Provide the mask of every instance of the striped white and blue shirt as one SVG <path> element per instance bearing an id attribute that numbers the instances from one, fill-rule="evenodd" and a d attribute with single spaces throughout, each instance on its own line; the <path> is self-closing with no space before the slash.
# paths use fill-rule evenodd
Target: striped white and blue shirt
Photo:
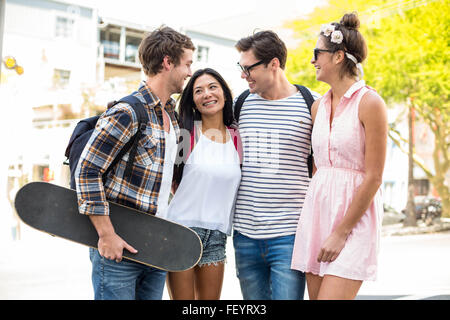
<path id="1" fill-rule="evenodd" d="M 251 238 L 263 239 L 295 234 L 299 217 L 309 183 L 307 160 L 310 151 L 312 126 L 311 115 L 301 93 L 297 93 L 282 100 L 265 100 L 257 94 L 250 94 L 245 101 L 240 112 L 239 127 L 244 154 L 241 183 L 238 191 L 233 222 L 235 230 Z M 311 92 L 315 100 L 320 96 L 316 92 Z"/>

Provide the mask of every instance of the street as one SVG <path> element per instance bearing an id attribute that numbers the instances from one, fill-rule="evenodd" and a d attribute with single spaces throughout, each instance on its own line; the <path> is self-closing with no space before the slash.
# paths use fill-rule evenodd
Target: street
<path id="1" fill-rule="evenodd" d="M 22 224 L 22 240 L 2 242 L 0 261 L 0 299 L 5 300 L 15 299 L 22 300 L 91 300 L 93 296 L 90 279 L 90 262 L 87 248 L 77 244 L 36 231 Z M 381 246 L 378 281 L 372 282 L 365 282 L 356 299 L 418 300 L 425 299 L 440 299 L 450 300 L 450 231 L 441 233 L 403 236 L 386 236 L 382 238 Z M 227 246 L 227 261 L 222 294 L 222 300 L 242 300 L 238 281 L 235 274 L 234 254 L 230 237 Z M 167 301 L 169 297 L 166 290 L 163 297 Z"/>
<path id="2" fill-rule="evenodd" d="M 441 299 L 450 300 L 450 231 L 440 233 L 416 235 L 383 237 L 381 243 L 381 248 L 379 264 L 379 273 L 377 281 L 364 283 L 358 295 L 358 299 L 389 299 L 406 300 Z"/>

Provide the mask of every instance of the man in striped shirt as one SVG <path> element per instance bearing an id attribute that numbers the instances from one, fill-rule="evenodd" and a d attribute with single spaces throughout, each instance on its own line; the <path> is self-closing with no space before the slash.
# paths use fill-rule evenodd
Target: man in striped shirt
<path id="1" fill-rule="evenodd" d="M 303 299 L 305 283 L 304 274 L 290 268 L 293 247 L 297 224 L 309 182 L 307 160 L 309 154 L 312 122 L 309 110 L 301 93 L 288 81 L 284 71 L 287 54 L 285 44 L 273 31 L 262 31 L 238 41 L 236 47 L 240 54 L 241 77 L 248 82 L 250 93 L 242 106 L 239 119 L 239 128 L 243 146 L 244 156 L 241 182 L 236 200 L 233 225 L 234 229 L 233 241 L 235 250 L 237 274 L 244 299 Z M 316 100 L 318 95 L 313 92 L 313 96 Z"/>
<path id="2" fill-rule="evenodd" d="M 167 206 L 172 178 L 173 163 L 167 161 L 168 149 L 175 150 L 180 131 L 175 114 L 175 101 L 169 96 L 181 92 L 185 81 L 191 74 L 192 55 L 195 48 L 189 38 L 168 27 L 160 27 L 145 37 L 139 46 L 139 56 L 146 78 L 137 91 L 132 94 L 144 104 L 149 119 L 144 133 L 140 139 L 130 177 L 124 178 L 124 173 L 129 151 L 111 171 L 103 185 L 102 176 L 125 144 L 134 136 L 138 129 L 137 115 L 128 103 L 119 103 L 108 110 L 101 116 L 80 158 L 75 177 L 80 213 L 89 216 L 99 236 L 98 250 L 90 249 L 90 256 L 92 263 L 92 280 L 96 299 L 161 299 L 167 273 L 129 260 L 122 260 L 122 254 L 124 249 L 134 253 L 138 252 L 116 233 L 109 217 L 108 200 L 154 214 L 162 207 Z"/>

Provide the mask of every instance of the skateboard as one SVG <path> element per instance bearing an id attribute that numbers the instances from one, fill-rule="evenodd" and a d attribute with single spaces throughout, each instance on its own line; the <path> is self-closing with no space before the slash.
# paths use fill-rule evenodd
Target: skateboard
<path id="1" fill-rule="evenodd" d="M 202 244 L 197 234 L 192 230 L 181 225 L 113 202 L 109 202 L 111 221 L 117 234 L 139 252 L 134 254 L 124 250 L 123 257 L 130 260 L 163 270 L 173 272 L 186 270 L 196 265 L 200 260 L 202 253 Z M 23 222 L 31 227 L 43 232 L 97 249 L 98 239 L 98 234 L 89 217 L 78 212 L 77 194 L 75 190 L 70 189 L 44 182 L 31 182 L 22 187 L 18 192 L 15 199 L 15 207 L 19 217 Z"/>

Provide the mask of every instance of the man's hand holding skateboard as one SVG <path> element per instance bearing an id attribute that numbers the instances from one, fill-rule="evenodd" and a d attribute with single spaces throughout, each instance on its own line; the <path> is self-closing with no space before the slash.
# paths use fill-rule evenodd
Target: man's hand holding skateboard
<path id="1" fill-rule="evenodd" d="M 123 249 L 125 249 L 132 253 L 136 254 L 138 251 L 121 238 L 115 231 L 110 219 L 109 216 L 90 216 L 91 221 L 96 229 L 99 236 L 98 247 L 99 252 L 102 257 L 118 262 L 122 261 Z"/>
<path id="2" fill-rule="evenodd" d="M 197 234 L 192 230 L 188 228 L 141 211 L 108 201 L 109 215 L 84 215 L 79 213 L 79 209 L 76 191 L 53 184 L 42 182 L 32 182 L 27 184 L 18 191 L 15 201 L 15 208 L 21 220 L 28 225 L 38 230 L 97 249 L 102 257 L 118 262 L 125 258 L 152 267 L 167 271 L 175 272 L 188 270 L 197 264 L 202 255 L 202 244 Z M 139 252 L 135 248 L 139 248 Z"/>

